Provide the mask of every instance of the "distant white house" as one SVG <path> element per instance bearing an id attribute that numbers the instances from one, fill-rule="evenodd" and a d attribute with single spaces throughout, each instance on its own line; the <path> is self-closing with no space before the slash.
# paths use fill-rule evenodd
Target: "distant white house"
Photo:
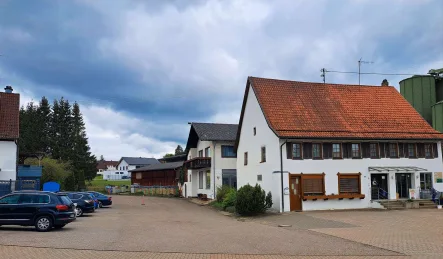
<path id="1" fill-rule="evenodd" d="M 19 137 L 19 120 L 20 98 L 19 94 L 12 93 L 13 89 L 9 86 L 7 86 L 4 92 L 0 92 L 0 180 L 16 180 L 17 152 L 17 141 Z"/>
<path id="2" fill-rule="evenodd" d="M 103 175 L 104 171 L 115 171 L 118 163 L 118 161 L 110 161 L 100 160 L 102 161 L 98 161 L 97 166 L 97 175 Z"/>
<path id="3" fill-rule="evenodd" d="M 153 164 L 157 164 L 161 163 L 156 159 L 155 158 L 133 157 L 122 157 L 117 163 L 115 169 L 113 170 L 107 170 L 103 172 L 103 179 L 114 180 L 125 178 L 131 178 L 131 174 L 129 171 Z"/>

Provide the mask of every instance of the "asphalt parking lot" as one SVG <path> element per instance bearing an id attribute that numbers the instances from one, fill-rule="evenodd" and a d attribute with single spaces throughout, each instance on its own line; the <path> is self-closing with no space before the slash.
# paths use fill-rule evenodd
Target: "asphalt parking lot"
<path id="1" fill-rule="evenodd" d="M 294 213 L 256 218 L 242 219 L 226 216 L 219 212 L 207 207 L 199 206 L 182 199 L 164 198 L 145 198 L 145 205 L 141 205 L 141 197 L 121 196 L 113 196 L 113 207 L 101 209 L 68 225 L 63 229 L 45 233 L 37 232 L 32 228 L 0 226 L 0 250 L 1 258 L 16 258 L 16 253 L 29 251 L 31 258 L 60 258 L 60 253 L 66 258 L 73 258 L 85 253 L 96 258 L 116 258 L 125 254 L 133 258 L 144 258 L 156 256 L 160 258 L 181 258 L 225 256 L 259 256 L 265 258 L 280 258 L 284 256 L 341 256 L 361 258 L 378 257 L 402 258 L 408 255 L 419 256 L 425 253 L 429 257 L 443 255 L 442 227 L 425 221 L 420 229 L 420 221 L 429 216 L 435 223 L 438 218 L 442 219 L 443 214 L 436 210 L 420 211 L 366 211 Z M 286 228 L 278 227 L 281 224 L 292 225 Z M 412 226 L 410 232 L 405 228 L 406 224 Z"/>

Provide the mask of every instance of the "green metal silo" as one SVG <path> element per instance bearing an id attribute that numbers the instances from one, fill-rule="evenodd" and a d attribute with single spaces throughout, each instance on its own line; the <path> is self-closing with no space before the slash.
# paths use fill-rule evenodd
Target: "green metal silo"
<path id="1" fill-rule="evenodd" d="M 437 99 L 436 101 L 438 102 L 443 101 L 443 78 L 436 78 L 436 93 Z"/>
<path id="2" fill-rule="evenodd" d="M 422 116 L 432 126 L 432 106 L 437 103 L 435 79 L 432 75 L 417 75 L 400 81 L 400 92 L 404 97 Z"/>
<path id="3" fill-rule="evenodd" d="M 432 106 L 433 128 L 440 132 L 443 132 L 443 101 L 441 101 L 436 104 Z"/>

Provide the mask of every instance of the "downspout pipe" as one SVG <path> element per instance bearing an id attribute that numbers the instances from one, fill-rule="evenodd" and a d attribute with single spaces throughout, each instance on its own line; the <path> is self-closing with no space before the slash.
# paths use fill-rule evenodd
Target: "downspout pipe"
<path id="1" fill-rule="evenodd" d="M 213 149 L 215 149 L 210 153 L 212 153 L 211 155 L 213 159 L 213 167 L 214 165 L 213 173 L 214 177 L 213 182 L 213 198 L 215 201 L 216 197 L 216 174 L 215 170 L 216 166 L 215 162 L 216 146 L 217 143 L 214 140 L 214 145 Z"/>
<path id="2" fill-rule="evenodd" d="M 280 145 L 280 160 L 281 166 L 280 164 L 281 184 L 281 197 L 282 213 L 284 212 L 284 192 L 283 185 L 284 187 L 283 178 L 283 147 L 286 143 L 287 145 L 287 140 Z"/>

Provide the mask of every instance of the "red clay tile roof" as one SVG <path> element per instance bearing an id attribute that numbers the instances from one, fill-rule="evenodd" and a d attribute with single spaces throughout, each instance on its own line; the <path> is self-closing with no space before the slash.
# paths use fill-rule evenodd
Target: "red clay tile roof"
<path id="1" fill-rule="evenodd" d="M 384 139 L 443 139 L 443 135 L 431 127 L 421 116 L 401 95 L 393 86 L 371 86 L 349 85 L 329 84 L 289 81 L 250 77 L 249 82 L 253 89 L 270 127 L 279 137 L 290 138 L 333 138 Z"/>
<path id="2" fill-rule="evenodd" d="M 109 166 L 113 166 L 116 167 L 118 165 L 118 161 L 98 161 L 97 164 L 97 169 L 107 170 L 108 165 Z"/>
<path id="3" fill-rule="evenodd" d="M 0 92 L 0 139 L 19 139 L 19 116 L 20 102 L 20 98 L 19 94 L 9 93 Z"/>

